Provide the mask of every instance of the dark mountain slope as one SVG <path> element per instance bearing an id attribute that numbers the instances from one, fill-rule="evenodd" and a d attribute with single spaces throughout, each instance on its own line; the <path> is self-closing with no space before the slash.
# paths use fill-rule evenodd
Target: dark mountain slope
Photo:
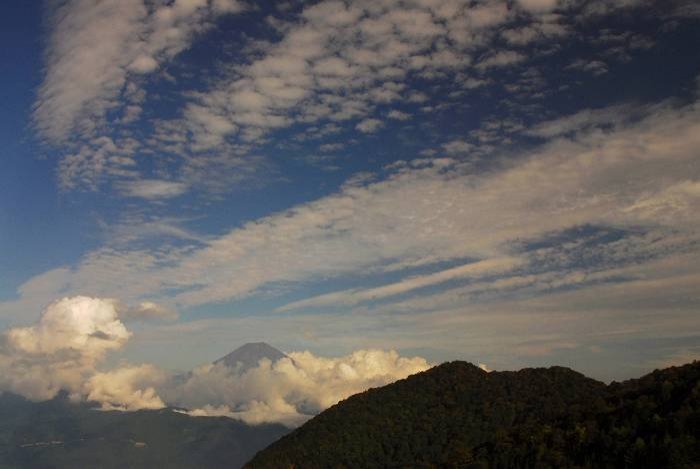
<path id="1" fill-rule="evenodd" d="M 463 361 L 442 365 L 390 385 L 353 396 L 322 413 L 258 454 L 249 464 L 250 468 L 453 467 L 688 467 L 700 461 L 700 384 L 700 363 L 655 372 L 641 379 L 608 386 L 565 368 L 529 369 L 513 372 L 485 372 Z"/>
<path id="2" fill-rule="evenodd" d="M 86 406 L 70 403 L 63 397 L 35 404 L 13 394 L 2 394 L 0 398 L 0 468 L 76 468 L 80 467 L 119 468 L 239 468 L 259 450 L 290 430 L 280 425 L 250 426 L 235 420 L 224 418 L 192 417 L 166 409 L 154 411 L 122 412 L 103 412 L 90 409 Z"/>

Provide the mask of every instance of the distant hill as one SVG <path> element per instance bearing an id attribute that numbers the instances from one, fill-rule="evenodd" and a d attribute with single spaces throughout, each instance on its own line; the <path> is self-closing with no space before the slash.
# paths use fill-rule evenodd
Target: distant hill
<path id="1" fill-rule="evenodd" d="M 700 467 L 700 362 L 654 372 L 640 379 L 606 385 L 566 368 L 526 369 L 515 372 L 486 372 L 466 362 L 451 362 L 392 384 L 355 395 L 330 408 L 259 453 L 246 467 L 253 468 L 336 468 L 415 467 L 488 468 L 535 467 L 539 468 L 582 467 L 637 468 Z"/>
<path id="2" fill-rule="evenodd" d="M 257 367 L 262 359 L 267 359 L 274 363 L 280 359 L 288 357 L 284 353 L 269 345 L 263 342 L 247 343 L 221 358 L 215 361 L 214 364 L 221 363 L 232 369 L 234 369 L 242 373 L 251 368 Z"/>
<path id="3" fill-rule="evenodd" d="M 289 431 L 285 426 L 272 424 L 252 426 L 228 418 L 192 417 L 168 409 L 131 412 L 105 412 L 89 409 L 86 405 L 74 404 L 61 397 L 45 402 L 33 403 L 15 394 L 0 394 L 0 468 L 235 468 L 240 467 L 259 450 Z"/>

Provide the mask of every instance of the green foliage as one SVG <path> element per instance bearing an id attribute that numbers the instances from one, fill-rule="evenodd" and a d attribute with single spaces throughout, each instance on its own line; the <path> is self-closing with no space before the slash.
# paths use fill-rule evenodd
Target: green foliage
<path id="1" fill-rule="evenodd" d="M 356 395 L 327 410 L 258 454 L 247 466 L 251 468 L 372 468 L 376 467 L 505 468 L 519 467 L 556 468 L 624 468 L 698 467 L 700 463 L 700 363 L 654 372 L 640 379 L 607 386 L 566 368 L 528 369 L 515 372 L 485 372 L 465 362 L 451 362 L 387 386 Z"/>
<path id="2" fill-rule="evenodd" d="M 0 398 L 0 468 L 195 468 L 212 467 L 231 468 L 240 467 L 256 452 L 290 430 L 280 425 L 249 426 L 241 422 L 226 418 L 192 417 L 169 410 L 126 412 L 102 412 L 71 403 L 61 397 L 45 402 L 33 403 L 13 394 L 2 394 Z"/>

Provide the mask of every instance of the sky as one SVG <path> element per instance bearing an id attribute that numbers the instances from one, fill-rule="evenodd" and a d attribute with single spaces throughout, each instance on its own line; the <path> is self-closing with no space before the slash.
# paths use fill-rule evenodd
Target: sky
<path id="1" fill-rule="evenodd" d="M 248 341 L 265 341 L 282 350 L 335 358 L 378 348 L 422 360 L 400 369 L 422 370 L 426 364 L 461 358 L 496 370 L 564 364 L 601 380 L 630 378 L 651 370 L 700 358 L 700 57 L 700 6 L 694 0 L 374 0 L 370 1 L 118 0 L 15 1 L 4 2 L 0 23 L 0 295 L 0 368 L 20 366 L 11 353 L 54 353 L 53 334 L 88 347 L 75 376 L 98 363 L 143 363 L 111 372 L 132 377 L 158 369 L 185 370 L 217 358 Z M 91 374 L 93 394 L 103 376 Z M 51 397 L 55 383 L 35 395 Z M 94 345 L 96 334 L 114 341 Z"/>

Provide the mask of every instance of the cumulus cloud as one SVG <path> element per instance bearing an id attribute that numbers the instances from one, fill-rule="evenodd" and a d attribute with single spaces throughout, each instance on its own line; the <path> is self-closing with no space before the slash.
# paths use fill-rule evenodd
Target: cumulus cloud
<path id="1" fill-rule="evenodd" d="M 368 118 L 363 120 L 356 125 L 356 129 L 364 133 L 374 133 L 383 126 L 383 122 L 377 119 L 372 118 Z"/>
<path id="2" fill-rule="evenodd" d="M 88 401 L 100 403 L 102 410 L 122 410 L 127 411 L 143 409 L 156 409 L 165 407 L 165 404 L 157 394 L 154 386 L 164 382 L 166 378 L 165 372 L 150 364 L 128 365 L 108 371 L 95 373 L 85 383 L 86 394 L 84 398 Z"/>
<path id="3" fill-rule="evenodd" d="M 226 416 L 239 419 L 252 424 L 267 422 L 280 422 L 290 426 L 296 426 L 341 400 L 372 387 L 381 386 L 429 368 L 429 364 L 422 357 L 407 358 L 399 356 L 395 351 L 371 350 L 358 350 L 347 356 L 336 358 L 319 357 L 309 352 L 293 352 L 274 363 L 264 359 L 258 366 L 240 374 L 222 364 L 202 366 L 194 370 L 184 383 L 162 391 L 168 400 L 190 409 L 189 414 L 196 416 Z"/>
<path id="4" fill-rule="evenodd" d="M 55 301 L 46 308 L 39 322 L 31 326 L 11 328 L 4 332 L 0 344 L 0 389 L 16 392 L 33 399 L 49 399 L 63 389 L 79 396 L 82 392 L 83 383 L 108 351 L 121 348 L 132 335 L 118 319 L 114 301 L 83 297 L 73 297 Z"/>
<path id="5" fill-rule="evenodd" d="M 277 422 L 295 426 L 346 397 L 371 387 L 383 385 L 427 369 L 430 365 L 421 357 L 408 358 L 399 356 L 395 351 L 359 350 L 347 356 L 336 358 L 318 357 L 309 352 L 293 352 L 274 363 L 264 358 L 257 366 L 243 371 L 227 367 L 224 363 L 202 365 L 186 375 L 172 376 L 152 364 L 124 364 L 103 371 L 99 367 L 108 352 L 121 349 L 132 334 L 120 320 L 120 312 L 130 315 L 163 311 L 152 303 L 144 303 L 127 311 L 117 300 L 77 296 L 57 300 L 47 307 L 38 322 L 30 326 L 10 328 L 0 336 L 0 391 L 15 392 L 33 400 L 46 400 L 55 397 L 61 391 L 67 391 L 72 400 L 96 403 L 102 410 L 122 410 L 155 409 L 173 405 L 189 408 L 192 415 L 223 415 L 250 423 Z"/>
<path id="6" fill-rule="evenodd" d="M 0 391 L 12 391 L 33 400 L 51 399 L 61 391 L 66 391 L 73 400 L 97 401 L 104 409 L 134 410 L 141 408 L 158 408 L 164 405 L 155 392 L 153 385 L 164 379 L 164 374 L 151 365 L 125 365 L 105 372 L 99 371 L 98 367 L 108 352 L 121 349 L 132 334 L 121 321 L 119 317 L 120 304 L 117 300 L 77 296 L 60 299 L 47 306 L 38 322 L 30 326 L 10 328 L 0 336 Z M 155 309 L 155 304 L 144 304 L 140 309 Z"/>

